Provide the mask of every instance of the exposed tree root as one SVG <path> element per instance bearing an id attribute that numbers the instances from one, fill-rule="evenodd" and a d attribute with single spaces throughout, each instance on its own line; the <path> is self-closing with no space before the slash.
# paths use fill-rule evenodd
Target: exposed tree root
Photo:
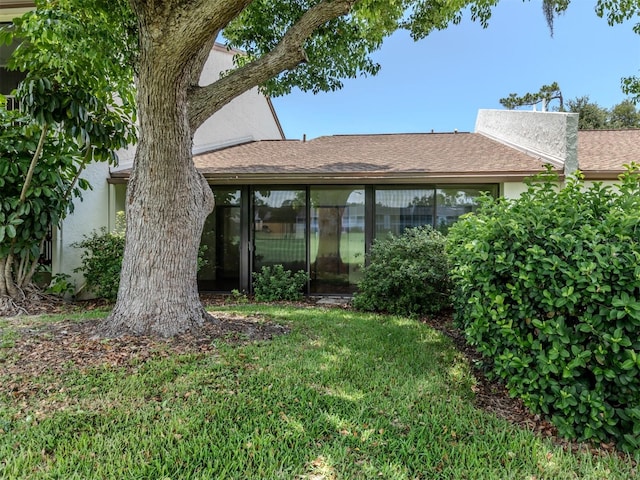
<path id="1" fill-rule="evenodd" d="M 52 295 L 46 294 L 38 287 L 34 285 L 30 285 L 19 291 L 19 298 L 14 298 L 10 296 L 0 296 L 0 316 L 32 315 L 51 312 L 59 309 L 66 303 L 62 298 Z"/>

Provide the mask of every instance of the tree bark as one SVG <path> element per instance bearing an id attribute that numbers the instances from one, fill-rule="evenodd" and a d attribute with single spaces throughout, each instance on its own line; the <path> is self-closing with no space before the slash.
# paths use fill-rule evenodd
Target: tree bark
<path id="1" fill-rule="evenodd" d="M 143 35 L 145 30 L 141 29 L 141 46 L 137 96 L 139 116 L 140 139 L 127 192 L 127 219 L 126 242 L 117 302 L 111 314 L 102 324 L 101 333 L 111 336 L 124 334 L 172 336 L 201 325 L 207 315 L 200 301 L 196 281 L 197 257 L 204 221 L 213 208 L 213 194 L 205 179 L 196 169 L 192 160 L 192 135 L 188 120 L 186 93 L 190 75 L 186 70 L 178 74 L 168 65 L 177 60 L 170 55 L 176 46 L 162 44 L 163 36 Z"/>
<path id="2" fill-rule="evenodd" d="M 196 170 L 191 157 L 193 132 L 210 116 L 234 98 L 286 69 L 292 68 L 305 59 L 304 42 L 320 25 L 349 11 L 356 0 L 340 0 L 322 1 L 307 10 L 283 37 L 273 51 L 206 87 L 199 87 L 196 78 L 206 59 L 205 50 L 213 37 L 248 5 L 251 0 L 129 0 L 137 18 L 140 50 L 137 83 L 137 101 L 139 116 L 139 142 L 127 191 L 127 223 L 126 242 L 117 302 L 111 314 L 102 324 L 100 333 L 111 336 L 128 333 L 172 336 L 201 325 L 207 315 L 200 302 L 197 287 L 197 255 L 205 219 L 213 208 L 213 194 L 203 176 Z"/>

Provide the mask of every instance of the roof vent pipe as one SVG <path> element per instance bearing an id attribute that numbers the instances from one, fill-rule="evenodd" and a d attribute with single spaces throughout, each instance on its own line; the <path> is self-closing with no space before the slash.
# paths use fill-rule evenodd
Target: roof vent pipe
<path id="1" fill-rule="evenodd" d="M 303 143 L 306 142 L 306 134 L 303 134 L 303 138 L 302 139 Z"/>

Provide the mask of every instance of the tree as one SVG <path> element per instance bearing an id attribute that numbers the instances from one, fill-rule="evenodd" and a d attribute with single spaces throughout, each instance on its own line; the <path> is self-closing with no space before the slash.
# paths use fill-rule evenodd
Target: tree
<path id="1" fill-rule="evenodd" d="M 588 96 L 583 96 L 567 101 L 568 112 L 579 113 L 578 129 L 582 130 L 589 129 L 607 129 L 640 128 L 640 114 L 632 100 L 625 100 L 611 108 L 610 110 L 600 106 L 596 103 L 590 101 Z"/>
<path id="2" fill-rule="evenodd" d="M 534 106 L 541 103 L 541 111 L 547 111 L 548 104 L 553 100 L 559 100 L 559 110 L 563 112 L 564 108 L 563 97 L 560 88 L 556 82 L 549 85 L 543 85 L 537 93 L 525 93 L 524 95 L 520 96 L 515 93 L 510 93 L 508 97 L 499 100 L 502 105 L 508 109 L 514 109 L 521 106 Z M 552 28 L 552 23 L 550 23 L 550 28 Z"/>
<path id="3" fill-rule="evenodd" d="M 578 129 L 582 130 L 597 129 L 603 129 L 608 127 L 608 112 L 606 108 L 601 107 L 596 103 L 590 102 L 589 97 L 587 96 L 583 96 L 567 101 L 567 108 L 569 112 L 575 113 L 579 113 L 578 122 Z"/>
<path id="4" fill-rule="evenodd" d="M 127 49 L 115 40 L 125 37 L 118 32 L 122 25 L 111 24 L 93 8 L 75 10 L 66 0 L 60 0 L 54 9 L 42 4 L 37 15 L 32 13 L 15 20 L 14 24 L 0 30 L 0 44 L 20 43 L 13 53 L 8 67 L 27 72 L 17 91 L 21 111 L 7 111 L 5 102 L 0 102 L 0 183 L 3 195 L 0 207 L 0 297 L 9 297 L 13 300 L 20 300 L 36 269 L 41 247 L 49 228 L 59 222 L 73 206 L 71 200 L 90 185 L 79 177 L 85 166 L 93 160 L 114 161 L 116 150 L 135 140 L 132 118 L 132 89 L 130 69 L 124 59 Z"/>
<path id="5" fill-rule="evenodd" d="M 397 28 L 409 28 L 415 38 L 422 38 L 435 28 L 444 28 L 452 21 L 459 21 L 461 10 L 470 5 L 474 17 L 484 22 L 496 0 L 465 0 L 437 2 L 427 0 L 398 2 L 341 0 L 310 2 L 278 0 L 256 2 L 223 0 L 130 1 L 138 25 L 139 47 L 137 94 L 140 139 L 128 188 L 126 245 L 117 304 L 103 326 L 104 334 L 115 335 L 125 332 L 137 334 L 148 333 L 169 336 L 201 325 L 207 315 L 199 300 L 196 281 L 197 252 L 203 224 L 214 205 L 210 188 L 191 160 L 192 133 L 210 116 L 234 98 L 251 88 L 261 85 L 271 94 L 284 94 L 294 86 L 314 92 L 339 88 L 341 78 L 376 73 L 379 68 L 367 55 L 380 46 L 383 39 Z M 199 86 L 200 73 L 214 41 L 222 31 L 230 46 L 240 48 L 247 53 L 236 57 L 238 67 L 210 85 Z"/>
<path id="6" fill-rule="evenodd" d="M 82 163 L 82 157 L 75 143 L 56 129 L 44 130 L 27 115 L 19 111 L 6 109 L 6 100 L 0 96 L 0 188 L 3 196 L 0 202 L 0 312 L 9 313 L 15 310 L 14 305 L 25 297 L 27 289 L 38 266 L 41 249 L 51 225 L 57 223 L 73 205 L 70 200 L 88 185 L 78 178 Z"/>
<path id="7" fill-rule="evenodd" d="M 609 115 L 609 124 L 610 128 L 640 128 L 640 113 L 637 109 L 635 103 L 631 100 L 625 100 L 611 108 Z"/>
<path id="8" fill-rule="evenodd" d="M 122 1 L 92 0 L 43 0 L 42 6 L 75 3 L 75 10 L 96 9 L 100 17 L 115 19 L 125 25 L 135 24 L 135 29 L 117 28 L 127 38 L 137 38 L 138 49 L 135 56 L 139 141 L 127 194 L 127 222 L 126 243 L 118 299 L 111 314 L 101 327 L 104 334 L 117 335 L 122 333 L 172 335 L 201 325 L 207 315 L 199 300 L 196 282 L 197 252 L 204 222 L 214 205 L 211 189 L 192 163 L 191 146 L 194 132 L 210 116 L 240 94 L 257 86 L 274 95 L 287 93 L 294 86 L 315 92 L 341 88 L 341 78 L 375 74 L 380 67 L 368 55 L 379 48 L 384 38 L 399 28 L 408 29 L 414 39 L 423 38 L 432 31 L 460 21 L 463 9 L 470 8 L 472 18 L 485 25 L 497 0 L 401 0 L 393 2 L 378 0 L 262 0 L 128 0 L 132 11 L 127 11 Z M 230 46 L 243 50 L 245 54 L 236 56 L 237 68 L 209 85 L 199 85 L 201 73 L 214 41 L 221 33 Z M 556 13 L 561 11 L 566 0 L 545 0 L 545 5 L 557 5 Z M 130 40 L 117 43 L 129 46 Z"/>

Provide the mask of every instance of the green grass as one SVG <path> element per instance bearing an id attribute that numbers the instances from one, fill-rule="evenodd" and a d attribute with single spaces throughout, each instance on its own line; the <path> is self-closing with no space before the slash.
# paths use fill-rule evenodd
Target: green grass
<path id="1" fill-rule="evenodd" d="M 396 479 L 573 479 L 632 478 L 636 473 L 631 462 L 614 456 L 595 457 L 587 453 L 572 454 L 531 433 L 473 407 L 473 378 L 465 361 L 446 338 L 421 323 L 402 318 L 361 314 L 337 309 L 299 309 L 274 306 L 233 306 L 234 313 L 261 313 L 292 328 L 291 333 L 270 341 L 232 348 L 220 342 L 215 354 L 159 357 L 128 370 L 105 367 L 68 370 L 60 380 L 62 388 L 18 402 L 0 388 L 0 478 L 129 479 L 364 479 L 373 478 Z"/>

